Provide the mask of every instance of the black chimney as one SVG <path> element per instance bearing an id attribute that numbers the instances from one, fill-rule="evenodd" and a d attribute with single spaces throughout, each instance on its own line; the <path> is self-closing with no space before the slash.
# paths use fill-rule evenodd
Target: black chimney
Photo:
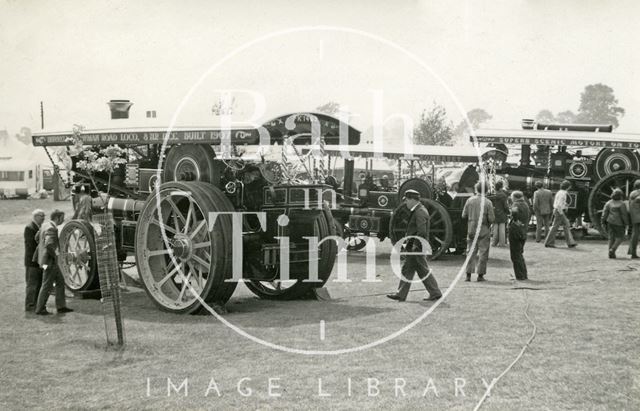
<path id="1" fill-rule="evenodd" d="M 125 119 L 129 118 L 129 109 L 134 104 L 127 100 L 111 100 L 106 104 L 108 104 L 111 112 L 111 119 Z"/>

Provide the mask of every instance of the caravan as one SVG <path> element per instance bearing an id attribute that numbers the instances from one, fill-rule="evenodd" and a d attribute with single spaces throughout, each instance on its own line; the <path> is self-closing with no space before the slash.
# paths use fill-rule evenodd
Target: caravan
<path id="1" fill-rule="evenodd" d="M 42 189 L 43 179 L 43 173 L 42 168 L 36 161 L 0 157 L 0 197 L 5 198 L 15 197 L 26 198 L 38 192 Z"/>

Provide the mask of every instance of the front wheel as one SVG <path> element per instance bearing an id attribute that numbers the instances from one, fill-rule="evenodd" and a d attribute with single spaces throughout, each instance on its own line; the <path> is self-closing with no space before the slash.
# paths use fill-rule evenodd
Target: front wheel
<path id="1" fill-rule="evenodd" d="M 290 300 L 302 298 L 309 294 L 313 289 L 321 287 L 325 284 L 329 277 L 333 268 L 337 251 L 337 244 L 332 239 L 324 242 L 319 246 L 318 253 L 318 282 L 312 282 L 304 281 L 301 279 L 294 279 L 283 281 L 277 278 L 270 281 L 251 280 L 245 283 L 248 289 L 261 298 L 275 300 Z M 336 235 L 336 229 L 333 217 L 329 208 L 325 206 L 315 219 L 314 224 L 313 235 L 320 241 L 327 237 Z M 308 273 L 303 278 L 308 278 Z"/>
<path id="2" fill-rule="evenodd" d="M 63 227 L 59 235 L 59 239 L 61 254 L 59 260 L 59 266 L 63 275 L 66 287 L 73 292 L 79 292 L 99 289 L 99 279 L 97 267 L 96 250 L 93 228 L 89 222 L 84 220 L 70 220 Z"/>

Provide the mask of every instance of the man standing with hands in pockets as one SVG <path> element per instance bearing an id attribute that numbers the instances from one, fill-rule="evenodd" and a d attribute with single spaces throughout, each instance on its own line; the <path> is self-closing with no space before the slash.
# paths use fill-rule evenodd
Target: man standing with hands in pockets
<path id="1" fill-rule="evenodd" d="M 537 190 L 534 192 L 533 199 L 533 208 L 536 218 L 536 242 L 540 242 L 542 238 L 542 231 L 544 227 L 544 237 L 548 236 L 550 229 L 550 225 L 553 208 L 553 195 L 550 190 L 543 187 L 543 183 L 540 181 L 536 181 L 535 186 Z"/>
<path id="2" fill-rule="evenodd" d="M 410 189 L 405 192 L 405 202 L 407 207 L 410 211 L 410 215 L 407 226 L 406 237 L 420 237 L 423 241 L 413 238 L 409 239 L 406 244 L 406 251 L 412 254 L 406 254 L 404 263 L 401 270 L 402 276 L 397 293 L 387 295 L 388 298 L 399 301 L 405 301 L 411 286 L 411 282 L 416 272 L 429 294 L 424 300 L 429 301 L 434 301 L 441 298 L 442 294 L 428 264 L 426 259 L 427 251 L 422 249 L 422 242 L 428 244 L 429 218 L 429 213 L 420 201 L 420 195 L 418 191 Z"/>

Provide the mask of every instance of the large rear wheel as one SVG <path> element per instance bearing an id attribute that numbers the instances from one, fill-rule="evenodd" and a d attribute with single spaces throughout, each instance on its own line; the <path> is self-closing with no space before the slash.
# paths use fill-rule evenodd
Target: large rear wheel
<path id="1" fill-rule="evenodd" d="M 162 185 L 150 196 L 141 212 L 136 231 L 136 258 L 139 275 L 147 294 L 162 310 L 177 313 L 196 313 L 205 304 L 225 304 L 231 296 L 237 283 L 224 281 L 232 277 L 232 221 L 230 215 L 219 215 L 209 231 L 209 212 L 228 212 L 234 210 L 228 199 L 214 185 L 198 182 L 170 182 Z"/>

